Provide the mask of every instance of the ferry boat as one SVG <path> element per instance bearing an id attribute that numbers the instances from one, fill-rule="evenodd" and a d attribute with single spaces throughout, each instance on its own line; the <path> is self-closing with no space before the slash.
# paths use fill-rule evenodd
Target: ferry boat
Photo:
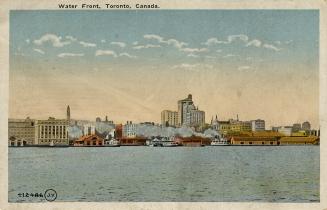
<path id="1" fill-rule="evenodd" d="M 149 144 L 150 147 L 159 147 L 163 146 L 161 140 L 160 140 L 156 138 L 152 140 Z"/>
<path id="2" fill-rule="evenodd" d="M 213 146 L 227 146 L 229 145 L 228 141 L 224 138 L 219 137 L 215 137 L 214 140 L 213 139 L 210 145 Z"/>
<path id="3" fill-rule="evenodd" d="M 175 147 L 180 145 L 176 142 L 174 137 L 170 137 L 169 139 L 165 138 L 161 141 L 163 147 Z"/>
<path id="4" fill-rule="evenodd" d="M 120 147 L 120 142 L 119 141 L 115 139 L 112 139 L 108 141 L 105 141 L 105 145 L 103 146 L 108 147 Z"/>

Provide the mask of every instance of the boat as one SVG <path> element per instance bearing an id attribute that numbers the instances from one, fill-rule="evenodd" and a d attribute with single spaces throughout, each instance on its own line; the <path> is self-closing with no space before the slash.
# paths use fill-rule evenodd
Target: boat
<path id="1" fill-rule="evenodd" d="M 209 145 L 214 146 L 227 146 L 229 145 L 228 141 L 224 138 L 219 137 L 215 137 L 211 142 L 211 144 Z"/>
<path id="2" fill-rule="evenodd" d="M 103 146 L 110 147 L 120 147 L 120 142 L 119 141 L 115 139 L 112 139 L 108 141 L 105 141 L 105 145 Z"/>
<path id="3" fill-rule="evenodd" d="M 163 146 L 161 140 L 160 140 L 156 138 L 152 140 L 149 144 L 150 147 L 159 147 Z"/>
<path id="4" fill-rule="evenodd" d="M 180 145 L 175 141 L 175 137 L 170 137 L 169 139 L 165 138 L 160 142 L 162 142 L 162 146 L 165 147 L 175 147 Z"/>

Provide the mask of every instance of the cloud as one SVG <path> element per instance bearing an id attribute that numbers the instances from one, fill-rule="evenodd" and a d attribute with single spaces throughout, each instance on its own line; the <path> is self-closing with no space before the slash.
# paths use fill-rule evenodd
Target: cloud
<path id="1" fill-rule="evenodd" d="M 133 49 L 137 50 L 151 48 L 159 48 L 162 46 L 158 45 L 148 44 L 146 45 L 142 45 L 134 46 Z"/>
<path id="2" fill-rule="evenodd" d="M 206 57 L 205 55 L 205 58 L 210 59 L 215 59 L 217 57 L 207 55 Z"/>
<path id="3" fill-rule="evenodd" d="M 101 43 L 106 43 L 106 41 L 107 40 L 103 39 L 102 38 Z"/>
<path id="4" fill-rule="evenodd" d="M 95 52 L 95 56 L 102 56 L 106 55 L 107 56 L 111 56 L 115 58 L 120 57 L 136 58 L 138 57 L 136 56 L 128 54 L 130 53 L 125 52 L 118 54 L 114 51 L 110 50 L 98 50 Z"/>
<path id="5" fill-rule="evenodd" d="M 213 67 L 212 65 L 206 64 L 197 63 L 195 64 L 182 63 L 182 64 L 172 66 L 171 69 L 190 69 L 192 70 L 202 68 L 207 68 L 212 69 Z"/>
<path id="6" fill-rule="evenodd" d="M 33 49 L 36 53 L 37 52 L 41 54 L 45 54 L 45 52 L 44 51 L 40 49 L 35 48 Z"/>
<path id="7" fill-rule="evenodd" d="M 191 57 L 198 58 L 199 56 L 192 53 L 191 53 L 187 55 L 187 57 Z"/>
<path id="8" fill-rule="evenodd" d="M 72 36 L 65 36 L 65 38 L 73 42 L 78 40 Z"/>
<path id="9" fill-rule="evenodd" d="M 144 37 L 144 39 L 148 39 L 152 40 L 151 39 L 155 40 L 159 43 L 165 43 L 163 44 L 171 45 L 179 49 L 183 47 L 183 46 L 187 46 L 188 44 L 184 42 L 181 42 L 175 39 L 170 39 L 166 40 L 162 37 L 158 35 L 152 34 L 146 34 L 142 37 Z"/>
<path id="10" fill-rule="evenodd" d="M 224 56 L 223 57 L 223 58 L 236 57 L 238 55 L 232 54 L 228 54 Z"/>
<path id="11" fill-rule="evenodd" d="M 28 45 L 30 43 L 30 39 L 26 39 L 25 41 Z"/>
<path id="12" fill-rule="evenodd" d="M 269 44 L 264 44 L 263 47 L 269 49 L 276 51 L 280 51 L 281 49 L 276 47 L 276 46 Z"/>
<path id="13" fill-rule="evenodd" d="M 118 57 L 117 53 L 111 50 L 98 50 L 95 52 L 95 56 L 99 56 L 106 55 L 116 57 Z"/>
<path id="14" fill-rule="evenodd" d="M 238 70 L 241 71 L 245 70 L 250 69 L 250 66 L 240 66 L 239 65 Z"/>
<path id="15" fill-rule="evenodd" d="M 96 47 L 96 44 L 92 43 L 84 42 L 85 41 L 80 41 L 79 44 L 80 44 L 84 47 Z"/>
<path id="16" fill-rule="evenodd" d="M 201 43 L 208 46 L 212 46 L 213 45 L 223 43 L 216 38 L 209 38 L 205 43 Z"/>
<path id="17" fill-rule="evenodd" d="M 217 53 L 221 53 L 223 51 L 221 49 L 217 49 L 216 51 Z"/>
<path id="18" fill-rule="evenodd" d="M 124 56 L 130 58 L 137 58 L 137 56 L 131 55 L 125 52 L 124 53 L 120 53 L 119 56 L 120 57 Z"/>
<path id="19" fill-rule="evenodd" d="M 112 42 L 109 44 L 114 45 L 116 45 L 122 48 L 126 47 L 126 43 L 122 42 Z"/>
<path id="20" fill-rule="evenodd" d="M 85 55 L 81 53 L 59 53 L 61 54 L 56 55 L 61 58 L 68 57 L 80 57 Z"/>
<path id="21" fill-rule="evenodd" d="M 133 45 L 138 45 L 138 41 L 134 41 L 136 42 L 133 42 Z"/>
<path id="22" fill-rule="evenodd" d="M 249 38 L 247 37 L 249 36 L 242 34 L 238 34 L 240 35 L 232 35 L 228 36 L 227 41 L 228 39 L 228 43 L 232 43 L 233 41 L 238 40 L 245 42 L 247 42 Z"/>
<path id="23" fill-rule="evenodd" d="M 218 44 L 229 44 L 237 40 L 244 41 L 242 42 L 247 42 L 249 38 L 247 37 L 249 36 L 242 34 L 238 34 L 240 35 L 230 35 L 227 37 L 227 41 L 218 40 L 218 38 L 213 37 L 208 39 L 205 43 L 201 43 L 204 45 L 210 46 Z"/>
<path id="24" fill-rule="evenodd" d="M 54 34 L 46 34 L 44 35 L 39 39 L 35 40 L 34 39 L 34 44 L 38 45 L 42 45 L 44 43 L 49 42 L 53 45 L 51 46 L 58 47 L 62 47 L 71 43 L 70 41 L 62 41 L 62 37 L 58 36 Z"/>
<path id="25" fill-rule="evenodd" d="M 181 50 L 181 51 L 189 53 L 200 52 L 205 52 L 209 50 L 206 48 L 183 48 L 179 50 Z"/>
<path id="26" fill-rule="evenodd" d="M 255 39 L 251 41 L 246 44 L 246 48 L 247 47 L 251 46 L 260 47 L 262 43 L 261 42 L 260 40 Z"/>

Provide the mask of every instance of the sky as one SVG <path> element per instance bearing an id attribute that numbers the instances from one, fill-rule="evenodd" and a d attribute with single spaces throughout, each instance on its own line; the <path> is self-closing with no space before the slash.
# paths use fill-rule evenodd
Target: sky
<path id="1" fill-rule="evenodd" d="M 71 105 L 71 118 L 94 120 L 97 116 L 106 117 L 118 123 L 129 121 L 142 122 L 147 121 L 160 122 L 160 112 L 165 109 L 177 111 L 177 101 L 192 93 L 194 104 L 206 113 L 206 122 L 210 122 L 212 116 L 218 115 L 218 119 L 225 120 L 239 116 L 240 120 L 265 119 L 267 126 L 286 125 L 308 121 L 315 127 L 319 127 L 319 10 L 133 10 L 101 11 L 58 11 L 54 10 L 26 11 L 10 11 L 10 103 L 9 117 L 42 119 L 52 116 L 59 118 L 65 117 L 66 105 Z"/>

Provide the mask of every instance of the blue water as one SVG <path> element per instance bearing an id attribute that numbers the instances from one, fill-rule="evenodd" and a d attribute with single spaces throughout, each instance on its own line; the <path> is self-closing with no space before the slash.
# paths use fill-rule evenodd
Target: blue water
<path id="1" fill-rule="evenodd" d="M 120 201 L 124 202 L 151 201 L 193 202 L 197 201 L 252 202 L 319 202 L 319 146 L 281 146 L 277 147 L 269 146 L 256 147 L 246 146 L 226 146 L 191 148 L 186 147 L 164 148 L 138 146 L 140 147 L 94 148 L 9 148 L 9 202 L 45 202 L 45 198 L 25 197 L 19 197 L 18 193 L 43 193 L 48 189 L 54 189 L 57 193 L 57 201 Z"/>

